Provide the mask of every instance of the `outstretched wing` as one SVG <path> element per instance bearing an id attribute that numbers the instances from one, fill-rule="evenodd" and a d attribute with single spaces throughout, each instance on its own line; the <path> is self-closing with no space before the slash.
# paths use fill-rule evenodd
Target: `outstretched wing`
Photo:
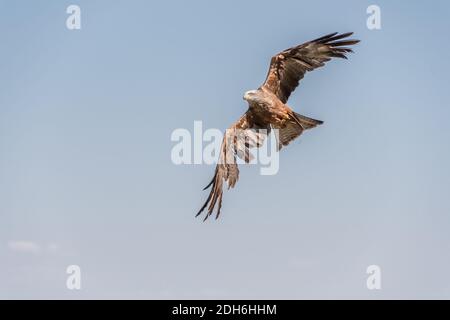
<path id="1" fill-rule="evenodd" d="M 234 187 L 239 177 L 239 170 L 236 161 L 236 156 L 242 159 L 247 163 L 251 161 L 253 157 L 249 149 L 262 146 L 265 138 L 269 132 L 270 128 L 263 128 L 256 126 L 252 120 L 250 112 L 247 112 L 234 124 L 227 130 L 223 138 L 218 163 L 216 167 L 214 176 L 212 180 L 204 189 L 205 190 L 211 187 L 210 193 L 206 201 L 196 216 L 198 216 L 208 207 L 206 216 L 204 220 L 211 216 L 216 206 L 217 206 L 216 220 L 219 217 L 222 204 L 223 188 L 224 181 L 228 184 L 228 189 Z"/>
<path id="2" fill-rule="evenodd" d="M 268 74 L 265 82 L 261 87 L 272 92 L 285 104 L 289 97 L 298 85 L 300 80 L 302 79 L 307 71 L 311 71 L 322 66 L 333 57 L 342 58 L 347 59 L 345 54 L 353 51 L 347 47 L 359 43 L 359 40 L 348 39 L 342 40 L 352 35 L 354 33 L 337 34 L 339 33 L 333 33 L 322 37 L 283 51 L 272 58 Z"/>

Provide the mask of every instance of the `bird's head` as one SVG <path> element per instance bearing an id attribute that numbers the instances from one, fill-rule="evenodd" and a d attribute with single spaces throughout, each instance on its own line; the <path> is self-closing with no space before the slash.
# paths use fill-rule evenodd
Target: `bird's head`
<path id="1" fill-rule="evenodd" d="M 255 99 L 257 96 L 258 95 L 257 90 L 252 90 L 245 92 L 245 93 L 243 97 L 244 100 L 249 101 L 255 100 Z"/>

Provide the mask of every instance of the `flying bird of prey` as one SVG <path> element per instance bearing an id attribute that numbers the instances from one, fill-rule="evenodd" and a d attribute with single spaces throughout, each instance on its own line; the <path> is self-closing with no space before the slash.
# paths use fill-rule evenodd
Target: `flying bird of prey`
<path id="1" fill-rule="evenodd" d="M 341 34 L 333 33 L 280 52 L 271 59 L 269 70 L 264 84 L 256 90 L 246 92 L 243 98 L 248 102 L 249 107 L 243 116 L 226 131 L 222 143 L 218 162 L 213 179 L 204 190 L 212 188 L 206 202 L 195 216 L 198 216 L 208 207 L 204 221 L 211 215 L 217 206 L 216 219 L 219 217 L 222 205 L 223 187 L 224 182 L 228 183 L 228 189 L 234 187 L 238 179 L 239 172 L 236 160 L 236 156 L 248 163 L 253 158 L 248 149 L 261 146 L 264 139 L 272 128 L 278 130 L 278 150 L 300 136 L 304 131 L 316 127 L 324 122 L 298 114 L 286 105 L 289 97 L 306 73 L 322 66 L 333 57 L 347 59 L 346 53 L 354 52 L 348 47 L 360 41 L 347 38 L 354 33 L 347 33 Z M 245 134 L 235 134 L 239 132 Z"/>

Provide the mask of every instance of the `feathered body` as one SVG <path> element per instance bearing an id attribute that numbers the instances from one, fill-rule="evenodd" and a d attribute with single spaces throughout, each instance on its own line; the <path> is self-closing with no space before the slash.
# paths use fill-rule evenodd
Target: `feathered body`
<path id="1" fill-rule="evenodd" d="M 249 107 L 244 115 L 228 129 L 223 139 L 219 161 L 216 167 L 215 174 L 211 182 L 205 189 L 213 187 L 205 203 L 196 216 L 200 215 L 208 205 L 205 221 L 213 212 L 217 205 L 216 219 L 219 217 L 222 205 L 223 187 L 224 182 L 228 183 L 228 188 L 234 187 L 239 177 L 239 172 L 236 160 L 236 156 L 248 162 L 252 159 L 249 149 L 261 146 L 265 137 L 272 128 L 278 129 L 278 145 L 279 149 L 287 145 L 305 131 L 323 123 L 322 121 L 313 119 L 296 113 L 286 104 L 290 96 L 306 73 L 322 66 L 333 57 L 347 59 L 345 54 L 353 51 L 348 47 L 360 41 L 347 39 L 352 33 L 339 34 L 333 33 L 283 51 L 272 58 L 266 80 L 260 88 L 245 93 L 244 98 L 248 103 Z M 260 129 L 265 129 L 264 133 L 259 132 Z M 245 134 L 235 134 L 239 131 Z"/>

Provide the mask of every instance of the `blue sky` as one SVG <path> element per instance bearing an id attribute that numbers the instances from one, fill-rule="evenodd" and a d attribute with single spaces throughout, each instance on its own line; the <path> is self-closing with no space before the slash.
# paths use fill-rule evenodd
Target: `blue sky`
<path id="1" fill-rule="evenodd" d="M 449 68 L 447 39 L 449 2 L 355 1 L 226 1 L 219 2 L 203 1 L 1 1 L 0 6 L 0 30 L 3 45 L 0 51 L 0 225 L 0 298 L 289 298 L 450 298 L 449 254 L 450 199 L 449 99 L 448 80 Z M 234 190 L 225 193 L 221 220 L 204 223 L 193 217 L 207 195 L 202 189 L 213 173 L 213 165 L 175 166 L 170 160 L 172 131 L 180 127 L 192 130 L 195 120 L 202 120 L 204 127 L 225 129 L 247 109 L 241 95 L 263 83 L 271 56 L 286 48 L 335 31 L 353 31 L 361 41 L 348 61 L 333 61 L 306 77 L 288 103 L 299 113 L 325 121 L 324 125 L 307 133 L 280 153 L 280 172 L 274 176 L 261 176 L 257 167 L 242 167 L 240 180 Z M 82 271 L 82 290 L 72 292 L 65 287 L 67 265 L 78 264 Z M 65 27 L 66 9 L 71 3 L 81 6 L 82 30 L 70 31 Z M 382 290 L 372 292 L 366 288 L 366 267 L 375 264 L 382 269 Z M 378 3 L 382 14 L 382 29 L 370 31 L 366 26 L 366 7 Z"/>

